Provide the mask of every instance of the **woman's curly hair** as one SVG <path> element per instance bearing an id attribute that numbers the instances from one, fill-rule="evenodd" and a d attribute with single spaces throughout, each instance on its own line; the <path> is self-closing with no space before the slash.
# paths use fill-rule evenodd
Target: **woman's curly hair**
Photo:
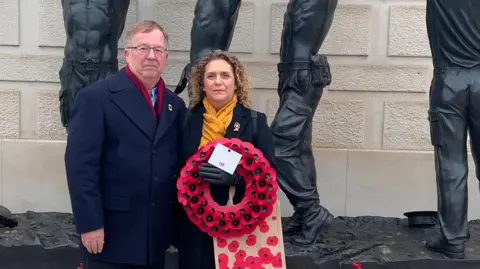
<path id="1" fill-rule="evenodd" d="M 235 94 L 237 95 L 238 101 L 241 104 L 245 107 L 250 107 L 251 102 L 250 95 L 251 89 L 249 80 L 246 74 L 245 66 L 241 63 L 237 57 L 230 53 L 224 51 L 216 50 L 200 60 L 196 66 L 192 68 L 191 77 L 189 85 L 189 95 L 190 99 L 189 106 L 190 109 L 194 107 L 201 102 L 205 96 L 204 87 L 204 78 L 206 66 L 213 60 L 221 59 L 226 61 L 232 67 L 235 78 Z"/>

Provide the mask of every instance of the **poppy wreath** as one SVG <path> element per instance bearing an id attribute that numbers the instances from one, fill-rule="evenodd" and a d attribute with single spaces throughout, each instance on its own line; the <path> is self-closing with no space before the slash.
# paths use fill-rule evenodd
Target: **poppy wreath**
<path id="1" fill-rule="evenodd" d="M 212 141 L 202 147 L 186 161 L 186 165 L 182 168 L 179 180 L 177 181 L 178 199 L 185 210 L 190 221 L 212 237 L 232 238 L 252 233 L 258 225 L 266 219 L 273 211 L 277 196 L 278 184 L 276 180 L 276 172 L 270 165 L 269 161 L 264 157 L 263 153 L 248 142 L 244 142 L 235 138 L 231 139 L 223 138 L 218 140 Z M 221 206 L 212 198 L 208 182 L 204 182 L 199 174 L 199 168 L 202 163 L 207 162 L 216 146 L 219 143 L 243 155 L 235 171 L 243 180 L 245 185 L 245 194 L 241 202 L 234 205 Z"/>

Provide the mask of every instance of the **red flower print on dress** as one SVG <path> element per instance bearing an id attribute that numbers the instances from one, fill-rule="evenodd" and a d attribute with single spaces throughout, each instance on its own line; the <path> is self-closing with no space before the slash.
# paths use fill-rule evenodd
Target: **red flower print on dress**
<path id="1" fill-rule="evenodd" d="M 273 268 L 282 268 L 282 259 L 280 251 L 279 253 L 278 253 L 274 256 L 273 256 L 271 260 Z"/>
<path id="2" fill-rule="evenodd" d="M 239 246 L 239 245 L 238 241 L 235 240 L 233 241 L 229 244 L 228 243 L 228 248 L 230 252 L 234 253 L 238 250 Z"/>
<path id="3" fill-rule="evenodd" d="M 217 238 L 217 247 L 222 248 L 226 247 L 227 245 L 227 241 L 223 238 Z"/>
<path id="4" fill-rule="evenodd" d="M 247 268 L 244 261 L 235 261 L 234 265 L 233 265 L 232 269 L 245 269 Z"/>
<path id="5" fill-rule="evenodd" d="M 245 260 L 245 264 L 247 267 L 248 268 L 258 268 L 262 263 L 260 258 L 259 257 L 251 256 L 247 256 Z"/>
<path id="6" fill-rule="evenodd" d="M 272 246 L 276 246 L 278 243 L 278 237 L 276 236 L 272 236 L 268 237 L 266 241 L 267 241 L 267 245 Z"/>
<path id="7" fill-rule="evenodd" d="M 223 265 L 228 265 L 228 260 L 229 262 L 228 255 L 224 253 L 222 253 L 218 255 L 218 259 L 219 265 L 225 264 Z"/>
<path id="8" fill-rule="evenodd" d="M 239 250 L 235 255 L 236 262 L 237 261 L 244 261 L 245 257 L 247 256 L 245 250 Z"/>
<path id="9" fill-rule="evenodd" d="M 219 269 L 229 269 L 231 268 L 227 265 L 229 264 L 219 264 Z"/>
<path id="10" fill-rule="evenodd" d="M 246 245 L 250 246 L 254 246 L 256 243 L 256 236 L 255 234 L 252 234 L 248 235 L 248 236 L 246 240 Z"/>
<path id="11" fill-rule="evenodd" d="M 265 233 L 267 233 L 268 232 L 270 227 L 269 226 L 266 222 L 261 222 L 259 226 L 259 228 L 260 232 Z"/>
<path id="12" fill-rule="evenodd" d="M 272 257 L 273 259 L 273 254 L 272 254 L 270 249 L 267 247 L 263 247 L 258 250 L 258 254 L 260 259 L 262 263 L 263 264 L 267 264 L 271 263 Z"/>

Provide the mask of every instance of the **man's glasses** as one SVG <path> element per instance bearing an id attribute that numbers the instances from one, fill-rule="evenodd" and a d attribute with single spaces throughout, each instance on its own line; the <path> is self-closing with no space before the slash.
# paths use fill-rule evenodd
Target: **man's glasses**
<path id="1" fill-rule="evenodd" d="M 127 47 L 127 49 L 134 49 L 141 55 L 148 55 L 151 49 L 154 53 L 156 56 L 161 56 L 167 53 L 167 49 L 162 47 L 158 47 L 152 48 L 145 46 L 138 46 L 134 47 Z"/>

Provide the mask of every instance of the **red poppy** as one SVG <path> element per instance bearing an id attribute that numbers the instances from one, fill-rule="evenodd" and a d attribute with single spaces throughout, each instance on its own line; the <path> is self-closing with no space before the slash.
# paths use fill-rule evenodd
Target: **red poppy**
<path id="1" fill-rule="evenodd" d="M 272 192 L 269 189 L 269 184 L 265 178 L 264 176 L 260 176 L 258 179 L 257 183 L 257 187 L 258 191 L 263 192 Z"/>
<path id="2" fill-rule="evenodd" d="M 198 150 L 198 159 L 204 161 L 208 160 L 209 156 L 210 156 L 214 149 L 215 148 L 213 144 L 207 144 L 207 145 L 203 147 Z M 194 154 L 193 156 L 195 156 Z"/>
<path id="3" fill-rule="evenodd" d="M 245 154 L 252 154 L 254 151 L 255 147 L 250 142 L 242 141 L 242 144 L 244 151 Z"/>
<path id="4" fill-rule="evenodd" d="M 215 215 L 211 212 L 207 212 L 209 213 L 203 215 L 203 218 L 202 218 L 205 223 L 208 227 L 211 227 L 215 225 L 216 223 L 215 219 Z"/>
<path id="5" fill-rule="evenodd" d="M 202 162 L 205 157 L 201 157 L 201 155 L 205 154 L 205 151 L 203 154 L 199 154 L 203 151 L 202 150 L 203 149 L 198 150 L 197 154 L 195 154 L 191 156 L 187 159 L 185 167 L 187 167 L 187 170 L 191 171 L 194 167 L 196 167 Z"/>
<path id="6" fill-rule="evenodd" d="M 203 196 L 197 194 L 195 195 L 190 196 L 189 200 L 189 204 L 192 209 L 194 209 L 198 207 L 202 207 L 204 208 L 209 204 L 207 199 Z"/>
<path id="7" fill-rule="evenodd" d="M 261 163 L 261 160 L 264 159 L 264 155 L 263 155 L 262 151 L 258 150 L 260 149 L 254 148 L 253 148 L 250 153 L 253 155 L 256 163 Z"/>
<path id="8" fill-rule="evenodd" d="M 272 258 L 273 258 L 273 254 L 272 254 L 270 249 L 267 247 L 263 247 L 265 248 L 261 248 L 258 250 L 258 254 L 260 259 L 263 264 L 270 263 Z"/>
<path id="9" fill-rule="evenodd" d="M 256 162 L 252 168 L 252 170 L 254 174 L 254 176 L 261 178 L 264 178 L 265 176 L 266 167 L 261 163 Z"/>
<path id="10" fill-rule="evenodd" d="M 256 243 L 256 236 L 255 234 L 252 234 L 248 235 L 248 236 L 246 240 L 246 245 L 250 246 L 254 246 Z"/>
<path id="11" fill-rule="evenodd" d="M 200 189 L 196 183 L 192 182 L 189 182 L 184 185 L 186 185 L 184 189 L 188 195 L 193 196 L 198 194 L 200 190 Z"/>
<path id="12" fill-rule="evenodd" d="M 233 253 L 237 251 L 239 247 L 239 245 L 238 241 L 235 240 L 231 242 L 228 245 L 228 247 L 229 251 Z"/>
<path id="13" fill-rule="evenodd" d="M 223 238 L 219 237 L 216 239 L 217 245 L 217 247 L 222 248 L 226 247 L 227 245 L 227 241 Z"/>
<path id="14" fill-rule="evenodd" d="M 242 231 L 245 233 L 243 234 L 250 234 L 254 232 L 257 227 L 256 225 L 245 225 Z"/>
<path id="15" fill-rule="evenodd" d="M 269 226 L 267 222 L 264 221 L 260 223 L 259 228 L 260 232 L 265 233 L 267 233 L 268 232 L 270 227 Z"/>
<path id="16" fill-rule="evenodd" d="M 269 195 L 265 192 L 263 191 L 259 191 L 257 195 L 257 198 L 258 204 L 263 206 L 264 205 L 268 203 L 268 199 Z"/>
<path id="17" fill-rule="evenodd" d="M 251 256 L 247 256 L 245 260 L 245 264 L 250 268 L 258 267 L 258 266 L 262 264 L 261 259 L 259 257 Z"/>
<path id="18" fill-rule="evenodd" d="M 183 205 L 185 208 L 188 205 L 190 197 L 185 193 L 181 191 L 179 191 L 178 194 L 178 199 L 179 203 Z"/>
<path id="19" fill-rule="evenodd" d="M 229 264 L 219 264 L 219 269 L 229 269 L 231 268 L 227 265 Z"/>
<path id="20" fill-rule="evenodd" d="M 244 169 L 245 169 L 249 176 L 254 176 L 253 171 L 255 164 L 254 156 L 251 154 L 246 153 L 241 160 L 240 163 Z"/>
<path id="21" fill-rule="evenodd" d="M 352 263 L 352 266 L 356 269 L 362 269 L 362 264 L 358 263 Z"/>
<path id="22" fill-rule="evenodd" d="M 245 250 L 238 250 L 240 251 L 236 252 L 235 256 L 236 260 L 236 262 L 239 261 L 244 261 L 245 257 L 247 256 Z"/>
<path id="23" fill-rule="evenodd" d="M 274 269 L 275 268 L 282 268 L 283 264 L 281 254 L 279 251 L 278 253 L 271 258 L 271 263 Z"/>
<path id="24" fill-rule="evenodd" d="M 228 255 L 224 253 L 220 253 L 218 256 L 218 260 L 219 264 L 223 264 L 227 265 L 229 260 L 228 257 Z"/>
<path id="25" fill-rule="evenodd" d="M 232 269 L 245 269 L 247 268 L 244 260 L 236 260 L 233 265 Z"/>
<path id="26" fill-rule="evenodd" d="M 256 204 L 255 203 L 252 207 L 252 213 L 251 213 L 253 218 L 257 219 L 262 220 L 261 218 L 262 214 L 262 207 L 260 205 Z"/>
<path id="27" fill-rule="evenodd" d="M 263 215 L 267 215 L 267 216 L 273 213 L 273 209 L 274 209 L 272 204 L 269 203 L 262 206 L 262 212 L 265 214 Z"/>
<path id="28" fill-rule="evenodd" d="M 278 243 L 278 237 L 276 236 L 272 236 L 268 237 L 266 241 L 267 241 L 267 245 L 272 246 L 276 246 Z"/>
<path id="29" fill-rule="evenodd" d="M 228 225 L 229 229 L 238 230 L 242 228 L 241 221 L 241 219 L 239 218 L 233 218 L 229 220 Z"/>
<path id="30" fill-rule="evenodd" d="M 208 213 L 213 213 L 212 209 L 214 209 L 211 206 L 207 205 L 200 204 L 202 205 L 194 209 L 197 216 L 201 218 L 204 215 Z"/>
<path id="31" fill-rule="evenodd" d="M 254 219 L 250 213 L 246 213 L 241 217 L 240 222 L 241 220 L 241 224 L 244 228 L 246 225 L 250 225 L 254 223 Z"/>
<path id="32" fill-rule="evenodd" d="M 235 138 L 233 138 L 229 140 L 229 143 L 227 143 L 231 149 L 236 151 L 242 154 L 243 149 L 242 146 L 243 142 L 239 139 Z"/>

